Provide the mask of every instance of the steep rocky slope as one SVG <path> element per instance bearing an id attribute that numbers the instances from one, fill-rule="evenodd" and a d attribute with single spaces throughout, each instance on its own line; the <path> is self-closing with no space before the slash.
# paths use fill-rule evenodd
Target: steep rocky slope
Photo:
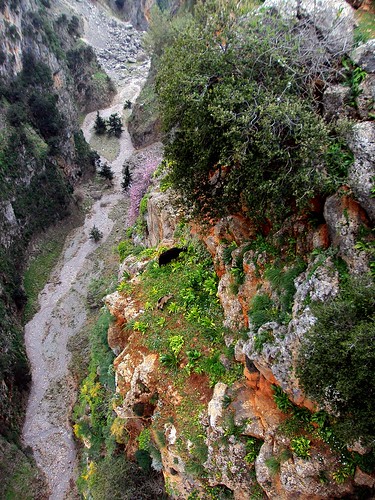
<path id="1" fill-rule="evenodd" d="M 348 281 L 361 277 L 366 284 L 373 261 L 373 215 L 374 143 L 373 102 L 374 96 L 372 40 L 352 50 L 354 17 L 351 8 L 343 2 L 290 2 L 286 11 L 285 2 L 265 2 L 286 16 L 315 17 L 317 30 L 333 52 L 345 48 L 360 69 L 366 72 L 360 86 L 355 107 L 348 97 L 348 86 L 339 84 L 326 87 L 322 96 L 322 112 L 328 121 L 337 115 L 355 118 L 353 133 L 347 138 L 353 156 L 346 185 L 326 199 L 312 200 L 310 212 L 290 216 L 277 231 L 265 226 L 261 233 L 251 219 L 240 212 L 202 226 L 184 223 L 184 213 L 170 208 L 176 196 L 165 184 L 156 182 L 144 202 L 142 219 L 147 228 L 143 244 L 154 248 L 125 258 L 119 270 L 119 290 L 104 300 L 116 321 L 109 329 L 108 342 L 115 354 L 116 392 L 121 402 L 115 406 L 126 454 L 131 457 L 140 449 L 148 453 L 155 469 L 163 471 L 168 493 L 175 498 L 269 498 L 274 499 L 373 498 L 375 483 L 373 456 L 369 448 L 357 442 L 347 447 L 334 438 L 327 417 L 333 410 L 328 403 L 318 404 L 307 397 L 300 383 L 297 367 L 301 345 L 317 321 L 319 303 L 326 306 L 341 297 Z M 156 260 L 166 247 L 186 247 L 188 251 L 163 269 Z M 216 292 L 222 309 L 222 320 L 213 312 Z M 203 243 L 211 258 L 209 263 L 197 240 Z M 209 283 L 215 288 L 211 296 L 212 310 L 205 301 L 212 291 Z M 224 327 L 219 335 L 216 329 L 221 321 Z M 213 268 L 217 281 L 209 281 Z M 369 399 L 374 386 L 369 384 Z M 330 28 L 338 22 L 337 31 Z"/>

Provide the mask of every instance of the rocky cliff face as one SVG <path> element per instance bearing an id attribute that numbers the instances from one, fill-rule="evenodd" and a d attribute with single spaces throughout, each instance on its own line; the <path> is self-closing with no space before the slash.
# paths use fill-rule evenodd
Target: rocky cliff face
<path id="1" fill-rule="evenodd" d="M 342 275 L 363 275 L 369 272 L 371 254 L 365 244 L 358 244 L 364 234 L 371 234 L 375 205 L 371 188 L 374 176 L 374 123 L 368 119 L 372 113 L 374 86 L 372 40 L 351 53 L 352 59 L 367 73 L 362 83 L 357 106 L 353 109 L 345 98 L 348 88 L 342 85 L 327 87 L 322 98 L 326 118 L 335 113 L 355 115 L 356 123 L 348 140 L 354 159 L 349 171 L 348 184 L 325 200 L 311 200 L 311 214 L 290 216 L 278 231 L 270 232 L 266 226 L 260 235 L 250 220 L 239 212 L 203 228 L 190 223 L 189 232 L 205 244 L 218 278 L 217 293 L 224 314 L 223 321 L 226 331 L 223 341 L 234 352 L 234 360 L 221 353 L 219 359 L 224 374 L 232 373 L 237 365 L 242 367 L 244 378 L 210 385 L 198 369 L 195 373 L 192 350 L 177 359 L 175 370 L 188 372 L 183 387 L 174 382 L 176 375 L 165 371 L 166 359 L 157 354 L 158 339 L 144 343 L 146 336 L 155 336 L 149 314 L 152 305 L 135 292 L 142 284 L 143 275 L 150 265 L 149 258 L 128 257 L 121 266 L 120 281 L 129 280 L 129 284 L 105 300 L 116 321 L 109 331 L 109 343 L 115 353 L 116 392 L 124 399 L 114 409 L 131 436 L 126 452 L 131 457 L 137 448 L 136 436 L 149 427 L 155 445 L 160 451 L 157 459 L 149 447 L 155 468 L 162 469 L 169 494 L 175 498 L 210 498 L 207 487 L 221 498 L 232 497 L 238 499 L 258 498 L 285 499 L 374 498 L 375 474 L 364 467 L 343 462 L 342 456 L 321 432 L 322 424 L 311 418 L 311 412 L 317 414 L 317 405 L 308 399 L 299 385 L 295 369 L 302 339 L 315 323 L 312 304 L 325 303 L 339 294 Z M 287 2 L 268 1 L 266 5 L 282 10 L 283 15 L 305 17 L 316 16 L 316 30 L 324 37 L 333 52 L 344 44 L 351 52 L 353 32 L 353 12 L 345 2 Z M 175 196 L 169 190 L 162 192 L 156 186 L 148 196 L 146 220 L 148 230 L 147 245 L 181 246 L 180 213 L 173 212 L 168 201 Z M 194 412 L 186 403 L 192 390 L 200 409 L 190 421 L 183 412 Z M 176 306 L 166 306 L 167 314 L 158 324 L 170 328 L 169 319 Z M 176 296 L 165 295 L 166 301 L 178 302 Z M 367 452 L 364 448 L 354 446 L 361 456 Z M 297 433 L 311 425 L 302 437 Z M 196 429 L 195 440 L 188 432 Z"/>
<path id="2" fill-rule="evenodd" d="M 93 171 L 93 157 L 80 131 L 78 121 L 78 109 L 86 110 L 93 93 L 92 75 L 100 69 L 92 53 L 87 53 L 83 43 L 79 42 L 80 22 L 74 15 L 51 8 L 50 3 L 28 0 L 20 2 L 2 2 L 0 10 L 0 175 L 2 188 L 0 195 L 0 244 L 1 260 L 0 283 L 0 341 L 2 358 L 0 400 L 0 431 L 7 432 L 17 429 L 22 414 L 21 406 L 28 383 L 28 371 L 19 321 L 26 298 L 21 282 L 21 276 L 27 245 L 33 235 L 66 215 L 71 207 L 73 186 L 82 176 Z M 111 96 L 112 91 L 106 82 L 94 104 L 105 104 Z"/>
<path id="3" fill-rule="evenodd" d="M 151 7 L 156 3 L 155 0 L 132 0 L 128 1 L 124 0 L 110 0 L 106 3 L 108 3 L 112 9 L 117 15 L 125 20 L 129 21 L 134 26 L 138 29 L 143 30 L 147 29 Z"/>

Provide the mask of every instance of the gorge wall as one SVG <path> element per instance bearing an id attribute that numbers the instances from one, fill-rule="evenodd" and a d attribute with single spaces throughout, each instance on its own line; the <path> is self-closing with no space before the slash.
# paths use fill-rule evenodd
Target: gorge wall
<path id="1" fill-rule="evenodd" d="M 78 121 L 79 113 L 110 102 L 114 90 L 109 79 L 101 69 L 92 50 L 80 38 L 81 29 L 80 20 L 70 12 L 48 2 L 26 1 L 1 2 L 0 11 L 0 176 L 1 182 L 0 205 L 0 312 L 0 346 L 1 358 L 0 379 L 0 433 L 11 442 L 1 441 L 1 466 L 5 476 L 11 474 L 7 468 L 24 459 L 13 443 L 18 443 L 30 378 L 24 347 L 22 327 L 22 315 L 27 298 L 22 283 L 22 275 L 27 259 L 28 244 L 33 237 L 77 209 L 72 196 L 74 186 L 78 180 L 94 172 L 95 157 L 84 140 Z M 37 483 L 38 499 L 48 494 Z M 26 460 L 25 468 L 30 467 Z"/>

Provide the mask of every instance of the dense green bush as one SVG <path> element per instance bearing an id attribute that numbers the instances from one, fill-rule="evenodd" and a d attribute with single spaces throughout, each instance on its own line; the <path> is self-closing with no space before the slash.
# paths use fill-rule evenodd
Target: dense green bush
<path id="1" fill-rule="evenodd" d="M 24 124 L 27 119 L 27 116 L 25 108 L 21 103 L 15 103 L 11 105 L 10 106 L 7 111 L 7 120 L 10 125 L 15 127 L 19 127 L 20 125 Z"/>
<path id="2" fill-rule="evenodd" d="M 23 69 L 20 75 L 20 80 L 23 86 L 32 85 L 41 85 L 47 88 L 52 88 L 53 83 L 51 71 L 49 67 L 45 63 L 36 60 L 34 56 L 30 53 L 25 53 L 23 57 Z"/>
<path id="3" fill-rule="evenodd" d="M 372 375 L 375 371 L 375 287 L 371 277 L 349 278 L 338 296 L 327 303 L 310 305 L 318 321 L 304 337 L 299 357 L 297 373 L 303 388 L 308 396 L 327 408 L 333 415 L 333 427 L 338 436 L 347 442 L 359 439 L 372 445 L 375 438 L 374 416 L 375 408 L 375 381 Z"/>
<path id="4" fill-rule="evenodd" d="M 130 500 L 137 499 L 154 500 L 166 498 L 163 492 L 159 476 L 151 471 L 145 471 L 140 467 L 133 463 L 128 461 L 124 455 L 117 455 L 119 456 L 107 457 L 98 463 L 92 478 L 90 491 L 91 497 L 97 500 L 103 500 L 107 499 L 118 500 Z"/>
<path id="5" fill-rule="evenodd" d="M 198 5 L 195 11 L 195 17 L 187 19 L 161 57 L 156 82 L 164 129 L 167 134 L 166 154 L 170 167 L 170 179 L 182 196 L 182 200 L 197 215 L 216 215 L 247 207 L 253 217 L 263 218 L 265 214 L 273 218 L 283 216 L 295 206 L 302 206 L 316 193 L 332 188 L 329 172 L 329 162 L 324 166 L 327 150 L 331 142 L 328 129 L 315 110 L 307 82 L 314 77 L 302 58 L 299 43 L 303 36 L 296 37 L 296 27 L 268 14 L 242 17 L 234 2 L 206 2 L 204 6 Z"/>
<path id="6" fill-rule="evenodd" d="M 29 101 L 29 105 L 35 126 L 38 128 L 43 137 L 47 139 L 58 135 L 62 123 L 60 115 L 56 106 L 57 99 L 56 96 L 49 94 L 45 95 L 37 93 L 33 93 L 30 97 Z"/>

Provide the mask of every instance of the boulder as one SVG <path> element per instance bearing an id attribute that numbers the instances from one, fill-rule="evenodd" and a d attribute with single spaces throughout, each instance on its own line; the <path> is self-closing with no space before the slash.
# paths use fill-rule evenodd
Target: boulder
<path id="1" fill-rule="evenodd" d="M 215 431 L 222 431 L 221 424 L 219 427 L 219 423 L 222 417 L 223 403 L 223 399 L 227 389 L 227 385 L 223 383 L 216 383 L 213 396 L 211 400 L 208 404 L 208 414 L 210 425 Z"/>
<path id="2" fill-rule="evenodd" d="M 374 112 L 375 94 L 375 74 L 372 73 L 367 75 L 364 81 L 359 85 L 360 94 L 357 98 L 357 105 L 359 117 L 363 120 L 369 120 Z"/>
<path id="3" fill-rule="evenodd" d="M 353 34 L 355 25 L 354 10 L 348 3 L 343 0 L 266 0 L 262 7 L 276 9 L 283 18 L 290 19 L 294 18 L 306 20 L 315 26 L 320 35 L 320 39 L 325 47 L 333 54 L 335 55 L 349 52 L 352 48 L 353 42 Z"/>
<path id="4" fill-rule="evenodd" d="M 178 218 L 178 214 L 172 207 L 173 194 L 170 189 L 166 192 L 161 192 L 159 188 L 154 187 L 150 193 L 147 203 L 147 209 L 146 220 L 148 232 L 147 243 L 150 246 L 155 246 L 162 242 L 170 241 L 173 240 L 174 232 L 177 226 Z"/>
<path id="5" fill-rule="evenodd" d="M 113 293 L 105 296 L 103 300 L 111 314 L 113 316 L 116 318 L 116 323 L 121 326 L 131 320 L 135 318 L 140 314 L 144 312 L 139 306 L 139 305 L 135 300 L 128 296 L 124 296 L 122 293 L 117 291 Z"/>
<path id="6" fill-rule="evenodd" d="M 327 120 L 333 120 L 345 116 L 349 116 L 351 112 L 351 109 L 348 104 L 350 97 L 351 91 L 348 86 L 340 85 L 330 85 L 325 91 L 323 97 L 323 103 L 324 115 Z"/>
<path id="7" fill-rule="evenodd" d="M 294 283 L 296 288 L 292 313 L 292 319 L 287 327 L 274 322 L 269 322 L 263 325 L 255 332 L 250 330 L 248 341 L 244 343 L 243 351 L 246 356 L 256 367 L 269 383 L 280 385 L 292 400 L 297 404 L 313 408 L 311 402 L 306 400 L 304 394 L 299 388 L 294 372 L 294 368 L 299 349 L 301 337 L 314 325 L 316 320 L 309 306 L 305 304 L 310 301 L 317 301 L 324 302 L 338 293 L 338 273 L 331 258 L 326 258 L 318 255 L 309 265 L 305 272 L 296 278 Z M 256 336 L 259 336 L 269 331 L 269 341 L 264 343 L 261 350 L 255 348 Z"/>
<path id="8" fill-rule="evenodd" d="M 217 294 L 223 308 L 225 317 L 224 326 L 231 329 L 234 329 L 243 327 L 243 319 L 242 308 L 241 304 L 238 299 L 238 296 L 232 293 L 231 290 L 232 279 L 230 274 L 226 272 L 222 277 L 219 282 Z"/>
<path id="9" fill-rule="evenodd" d="M 328 447 L 316 447 L 312 442 L 309 459 L 303 459 L 294 454 L 288 453 L 289 440 L 280 435 L 267 437 L 255 462 L 255 467 L 257 480 L 264 490 L 269 499 L 286 500 L 294 499 L 309 500 L 317 500 L 337 498 L 350 494 L 353 490 L 352 480 L 348 480 L 339 485 L 332 477 L 331 472 L 338 469 L 339 463 L 337 457 L 331 453 Z M 278 461 L 279 470 L 273 470 L 268 464 L 270 459 L 277 463 Z"/>
<path id="10" fill-rule="evenodd" d="M 375 56 L 374 58 L 375 50 L 375 39 L 372 39 L 367 42 L 363 44 L 358 47 L 352 52 L 351 57 L 354 63 L 355 63 L 368 73 L 375 73 Z"/>
<path id="11" fill-rule="evenodd" d="M 125 276 L 130 279 L 142 273 L 149 263 L 149 259 L 141 260 L 136 256 L 131 254 L 125 258 L 123 262 L 120 264 L 118 274 L 118 281 L 122 281 Z"/>
<path id="12" fill-rule="evenodd" d="M 375 124 L 372 122 L 362 122 L 356 124 L 353 128 L 353 132 L 349 140 L 349 145 L 354 155 L 355 159 L 354 163 L 349 170 L 349 184 L 352 189 L 355 196 L 361 205 L 366 211 L 371 221 L 375 222 L 375 200 L 372 196 L 371 190 L 373 187 L 373 179 L 375 175 Z"/>
<path id="13" fill-rule="evenodd" d="M 333 245 L 339 249 L 339 254 L 345 261 L 351 270 L 358 273 L 364 273 L 368 271 L 368 257 L 366 253 L 355 248 L 361 228 L 367 225 L 367 219 L 366 214 L 359 204 L 359 203 L 348 196 L 340 196 L 336 194 L 327 199 L 324 209 L 324 215 L 326 220 L 331 241 Z"/>

